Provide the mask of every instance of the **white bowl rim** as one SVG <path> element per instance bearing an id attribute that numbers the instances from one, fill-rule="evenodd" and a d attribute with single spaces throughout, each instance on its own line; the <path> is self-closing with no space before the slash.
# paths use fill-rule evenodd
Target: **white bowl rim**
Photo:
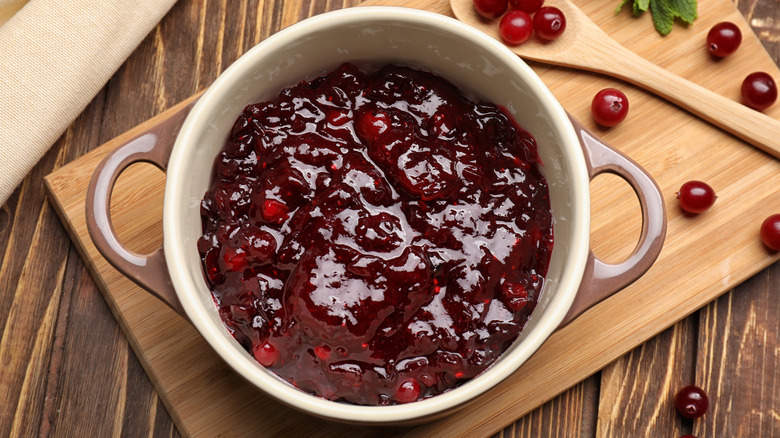
<path id="1" fill-rule="evenodd" d="M 401 423 L 432 416 L 446 412 L 474 399 L 506 378 L 531 356 L 560 324 L 571 305 L 584 272 L 589 248 L 590 207 L 589 178 L 586 165 L 574 129 L 562 107 L 536 73 L 504 45 L 487 35 L 455 19 L 428 11 L 392 6 L 365 6 L 328 12 L 304 20 L 272 35 L 248 51 L 223 72 L 199 99 L 184 122 L 172 152 L 167 173 L 163 211 L 163 244 L 171 280 L 188 318 L 213 349 L 242 377 L 284 403 L 315 415 L 341 421 L 380 424 Z M 198 288 L 186 275 L 179 275 L 178 260 L 186 260 L 186 248 L 173 237 L 177 235 L 177 224 L 184 223 L 184 212 L 176 207 L 182 205 L 181 186 L 186 180 L 187 169 L 176 165 L 179 156 L 187 152 L 187 145 L 196 141 L 191 134 L 193 127 L 206 123 L 207 109 L 226 85 L 241 75 L 263 56 L 263 52 L 286 44 L 299 37 L 298 32 L 308 33 L 336 25 L 367 23 L 372 20 L 384 22 L 397 21 L 443 29 L 480 44 L 499 57 L 538 92 L 551 115 L 560 122 L 564 142 L 578 149 L 577 153 L 568 150 L 567 163 L 571 164 L 572 189 L 576 194 L 572 222 L 576 227 L 568 244 L 573 256 L 568 259 L 567 269 L 558 285 L 558 289 L 568 291 L 556 295 L 530 334 L 522 342 L 523 350 L 516 350 L 511 357 L 505 354 L 479 376 L 460 386 L 433 397 L 412 403 L 386 406 L 363 406 L 331 401 L 298 390 L 271 372 L 261 368 L 243 352 L 223 342 L 208 322 L 208 313 L 213 311 L 197 304 L 194 296 Z"/>

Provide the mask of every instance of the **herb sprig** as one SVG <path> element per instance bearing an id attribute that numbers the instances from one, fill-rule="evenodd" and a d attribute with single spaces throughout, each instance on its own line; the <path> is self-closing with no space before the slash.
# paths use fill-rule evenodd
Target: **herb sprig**
<path id="1" fill-rule="evenodd" d="M 655 28 L 660 34 L 665 35 L 669 34 L 673 27 L 674 19 L 678 18 L 690 26 L 697 17 L 697 0 L 621 0 L 620 4 L 615 11 L 616 15 L 627 3 L 633 3 L 633 13 L 635 17 L 649 9 L 652 15 Z"/>

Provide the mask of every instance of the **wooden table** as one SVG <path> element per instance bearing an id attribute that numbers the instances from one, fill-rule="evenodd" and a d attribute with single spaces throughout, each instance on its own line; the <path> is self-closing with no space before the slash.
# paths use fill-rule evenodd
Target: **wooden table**
<path id="1" fill-rule="evenodd" d="M 204 88 L 239 55 L 276 30 L 311 15 L 360 3 L 356 0 L 336 1 L 282 0 L 229 1 L 181 0 L 137 49 L 0 210 L 0 396 L 0 436 L 179 436 L 176 428 L 44 194 L 43 177 L 48 173 Z M 780 437 L 780 264 L 776 263 L 504 430 L 500 436 L 675 436 L 693 432 L 702 437 Z M 735 1 L 776 62 L 780 62 L 780 4 L 775 0 L 739 0 Z M 675 389 L 703 374 L 714 376 L 708 388 L 713 411 L 697 422 L 683 420 L 670 406 Z"/>

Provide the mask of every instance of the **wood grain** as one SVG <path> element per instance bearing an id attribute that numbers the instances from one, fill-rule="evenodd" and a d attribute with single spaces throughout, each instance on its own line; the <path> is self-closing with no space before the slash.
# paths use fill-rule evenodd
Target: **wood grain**
<path id="1" fill-rule="evenodd" d="M 780 348 L 780 302 L 777 298 L 780 291 L 780 267 L 776 263 L 763 278 L 754 278 L 747 282 L 764 282 L 754 290 L 761 290 L 748 296 L 733 292 L 719 298 L 700 312 L 700 324 L 697 356 L 709 358 L 696 363 L 694 382 L 707 389 L 712 399 L 711 414 L 694 424 L 693 431 L 697 436 L 739 436 L 772 437 L 780 436 Z M 758 347 L 750 351 L 744 351 L 745 344 Z"/>
<path id="2" fill-rule="evenodd" d="M 92 280 L 44 196 L 42 177 L 205 87 L 245 49 L 280 28 L 318 11 L 351 5 L 356 2 L 181 0 L 141 45 L 0 210 L 0 364 L 0 395 L 0 436 L 179 436 L 174 424 Z M 724 334 L 778 332 L 768 323 L 761 329 L 750 320 L 760 321 L 753 314 L 777 301 L 778 263 L 716 300 L 717 318 L 708 320 L 714 330 L 697 330 L 696 350 L 680 350 L 668 333 L 652 340 L 657 344 L 616 362 L 606 385 L 600 372 L 534 411 L 501 432 L 500 436 L 595 436 L 599 394 L 616 393 L 616 388 L 643 388 L 643 380 L 662 381 L 669 372 L 653 357 L 679 353 L 687 376 L 701 382 L 724 382 L 710 398 L 729 409 L 687 425 L 701 436 L 738 436 L 740 431 L 759 431 L 761 436 L 780 436 L 777 424 L 780 397 L 766 388 L 777 388 L 777 340 L 751 335 L 730 338 L 727 343 L 699 349 Z M 780 59 L 777 23 L 780 12 L 775 0 L 741 0 L 738 5 L 776 62 Z M 613 420 L 613 436 L 636 436 L 633 426 L 645 431 L 654 418 L 641 409 L 635 421 Z M 631 226 L 626 227 L 627 237 L 611 244 L 600 236 L 595 236 L 598 254 L 618 257 L 631 243 Z M 660 160 L 659 166 L 679 171 L 678 163 L 689 162 L 683 153 L 655 157 L 649 152 L 641 155 L 644 162 Z M 648 392 L 623 390 L 621 400 L 636 406 L 648 398 L 659 397 L 659 385 L 650 385 Z M 676 51 L 668 50 L 664 66 L 684 75 L 693 73 Z M 668 39 L 645 42 L 673 47 L 693 36 L 678 25 Z M 716 370 L 724 364 L 731 374 L 741 359 L 762 355 L 765 366 L 748 366 L 759 362 L 742 362 L 738 379 Z M 650 25 L 648 15 L 627 21 L 625 39 L 641 38 L 633 29 Z M 595 2 L 587 12 L 592 17 L 611 15 L 612 7 L 600 7 L 604 2 Z M 698 328 L 710 306 L 680 322 Z M 663 105 L 640 94 L 641 107 L 650 113 Z M 717 65 L 717 72 L 738 68 L 739 61 L 731 60 Z M 575 102 L 566 107 L 582 116 L 588 113 L 584 104 Z M 625 139 L 614 132 L 602 132 L 614 145 Z M 561 83 L 569 72 L 556 79 L 561 94 L 570 92 Z M 703 71 L 699 74 L 723 78 L 738 76 Z M 609 183 L 594 183 L 594 190 L 612 190 Z M 721 83 L 726 95 L 736 97 L 734 88 Z M 708 30 L 701 20 L 692 28 L 698 33 Z M 635 136 L 646 143 L 652 136 L 652 132 Z M 706 236 L 724 236 L 717 230 L 708 229 Z M 595 76 L 593 87 L 609 83 Z M 689 119 L 670 125 L 681 130 Z M 736 219 L 731 225 L 737 229 L 745 226 Z M 715 146 L 711 154 L 720 154 L 724 149 Z M 675 436 L 671 431 L 662 431 L 661 436 Z M 698 263 L 694 258 L 679 263 Z"/>
<path id="3" fill-rule="evenodd" d="M 564 437 L 589 436 L 595 436 L 596 430 L 596 417 L 595 412 L 598 405 L 599 381 L 600 376 L 597 374 L 581 382 L 554 399 L 529 413 L 502 430 L 496 436 L 504 438 L 530 438 L 550 436 Z"/>
<path id="4" fill-rule="evenodd" d="M 622 437 L 634 434 L 638 436 L 675 436 L 689 433 L 681 416 L 677 415 L 671 398 L 677 390 L 693 379 L 692 364 L 687 361 L 694 353 L 696 328 L 694 319 L 687 320 L 670 328 L 628 354 L 623 356 L 601 372 L 601 385 L 597 431 L 600 437 Z M 646 376 L 640 380 L 632 378 L 639 375 Z"/>

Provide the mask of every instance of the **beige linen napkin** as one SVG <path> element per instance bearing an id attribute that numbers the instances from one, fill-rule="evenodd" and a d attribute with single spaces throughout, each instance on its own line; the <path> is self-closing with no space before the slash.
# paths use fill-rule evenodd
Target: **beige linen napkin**
<path id="1" fill-rule="evenodd" d="M 6 22 L 28 2 L 28 0 L 0 0 L 0 27 Z"/>
<path id="2" fill-rule="evenodd" d="M 64 131 L 83 110 L 119 67 L 173 5 L 176 0 L 30 0 L 0 27 L 0 207 L 4 203 L 26 175 Z M 17 9 L 25 2 L 20 0 L 0 0 L 0 14 Z"/>

